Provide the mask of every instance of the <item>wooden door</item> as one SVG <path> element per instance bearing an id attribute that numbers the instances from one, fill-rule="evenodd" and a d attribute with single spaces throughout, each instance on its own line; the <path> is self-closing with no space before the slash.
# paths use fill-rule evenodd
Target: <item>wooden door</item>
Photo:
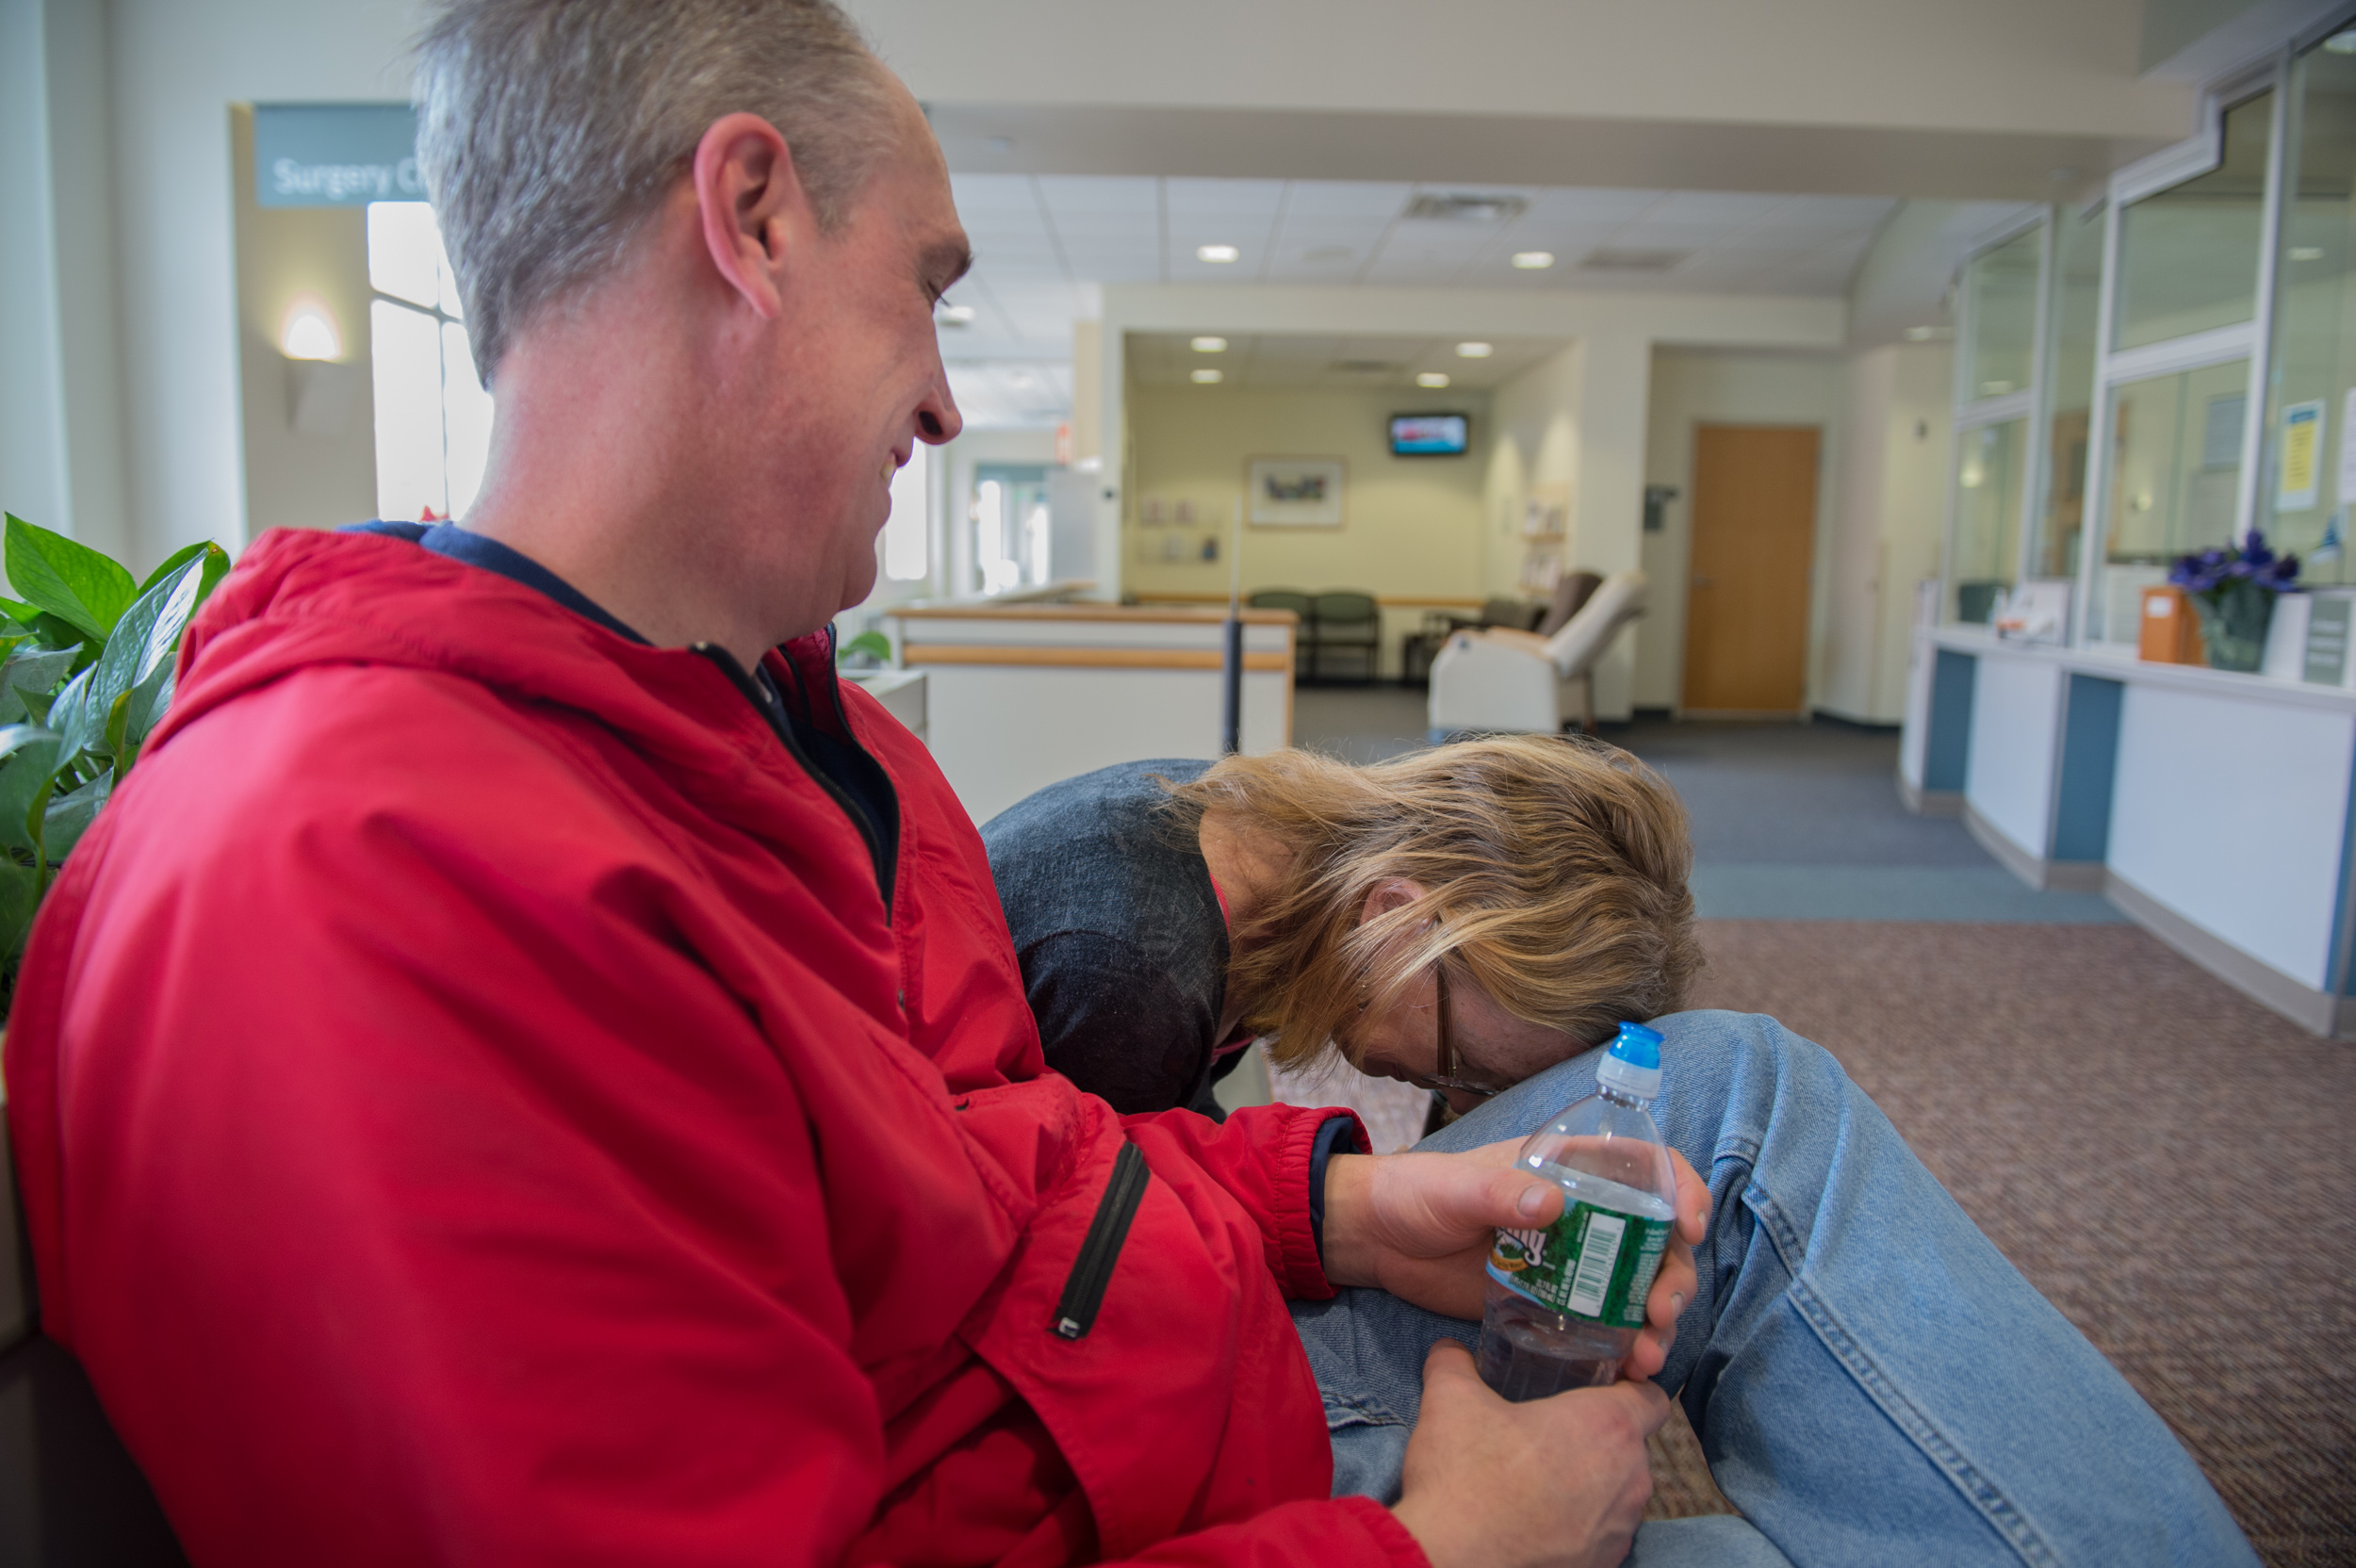
<path id="1" fill-rule="evenodd" d="M 1819 467 L 1820 431 L 1815 427 L 1701 426 L 1697 426 L 1682 703 L 1688 712 L 1796 713 L 1805 707 L 1807 634 Z"/>

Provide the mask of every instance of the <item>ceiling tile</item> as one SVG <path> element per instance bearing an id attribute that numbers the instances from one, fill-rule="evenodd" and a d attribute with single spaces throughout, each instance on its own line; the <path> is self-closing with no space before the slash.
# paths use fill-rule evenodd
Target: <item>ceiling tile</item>
<path id="1" fill-rule="evenodd" d="M 1181 214 L 1198 214 L 1222 218 L 1273 218 L 1284 205 L 1287 182 L 1279 180 L 1170 178 L 1163 181 L 1167 208 L 1174 222 Z"/>
<path id="2" fill-rule="evenodd" d="M 1414 185 L 1406 183 L 1339 181 L 1294 181 L 1285 208 L 1288 221 L 1298 219 L 1344 219 L 1389 220 L 1400 215 L 1415 192 Z"/>

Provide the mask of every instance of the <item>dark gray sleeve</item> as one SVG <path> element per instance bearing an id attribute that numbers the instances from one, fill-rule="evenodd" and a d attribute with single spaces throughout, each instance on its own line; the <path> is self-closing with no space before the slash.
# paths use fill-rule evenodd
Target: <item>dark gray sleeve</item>
<path id="1" fill-rule="evenodd" d="M 1038 1022 L 1047 1065 L 1127 1115 L 1186 1106 L 1203 1078 L 1216 1025 L 1202 997 L 1187 997 L 1132 944 L 1097 933 L 1074 930 L 1050 935 L 1018 951 L 1029 1004 Z"/>

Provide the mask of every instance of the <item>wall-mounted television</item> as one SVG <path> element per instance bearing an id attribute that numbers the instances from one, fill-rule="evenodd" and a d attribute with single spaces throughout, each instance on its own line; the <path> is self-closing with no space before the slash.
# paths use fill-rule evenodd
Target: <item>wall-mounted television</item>
<path id="1" fill-rule="evenodd" d="M 1449 456 L 1465 454 L 1469 446 L 1469 416 L 1460 412 L 1397 414 L 1389 419 L 1390 451 L 1397 456 Z"/>

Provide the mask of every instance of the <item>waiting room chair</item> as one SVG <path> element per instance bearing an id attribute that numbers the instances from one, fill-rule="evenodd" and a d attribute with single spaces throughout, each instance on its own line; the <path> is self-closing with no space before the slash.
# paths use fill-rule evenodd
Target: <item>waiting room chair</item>
<path id="1" fill-rule="evenodd" d="M 1435 741 L 1464 732 L 1559 732 L 1575 713 L 1583 731 L 1593 729 L 1593 669 L 1621 629 L 1644 612 L 1647 579 L 1638 570 L 1605 578 L 1576 613 L 1550 638 L 1502 629 L 1462 631 L 1452 636 L 1432 662 L 1428 710 L 1429 730 Z"/>
<path id="2" fill-rule="evenodd" d="M 1411 686 L 1428 685 L 1431 662 L 1449 636 L 1460 629 L 1500 627 L 1522 630 L 1539 629 L 1551 612 L 1546 604 L 1505 596 L 1494 596 L 1485 600 L 1477 618 L 1443 611 L 1428 612 L 1419 629 L 1402 637 L 1400 655 L 1400 684 Z"/>
<path id="3" fill-rule="evenodd" d="M 1313 637 L 1310 664 L 1312 679 L 1330 679 L 1329 654 L 1337 650 L 1363 662 L 1361 680 L 1370 684 L 1378 675 L 1381 641 L 1381 622 L 1378 602 L 1369 595 L 1352 591 L 1333 591 L 1317 594 L 1312 602 Z"/>
<path id="4" fill-rule="evenodd" d="M 1552 596 L 1541 618 L 1530 628 L 1542 637 L 1551 637 L 1561 630 L 1585 605 L 1604 580 L 1602 575 L 1590 570 L 1581 569 L 1562 574 Z"/>
<path id="5" fill-rule="evenodd" d="M 1288 589 L 1267 589 L 1251 594 L 1245 601 L 1252 609 L 1291 610 L 1298 618 L 1294 640 L 1295 661 L 1294 674 L 1296 680 L 1306 679 L 1311 673 L 1314 643 L 1311 596 L 1306 592 Z"/>

